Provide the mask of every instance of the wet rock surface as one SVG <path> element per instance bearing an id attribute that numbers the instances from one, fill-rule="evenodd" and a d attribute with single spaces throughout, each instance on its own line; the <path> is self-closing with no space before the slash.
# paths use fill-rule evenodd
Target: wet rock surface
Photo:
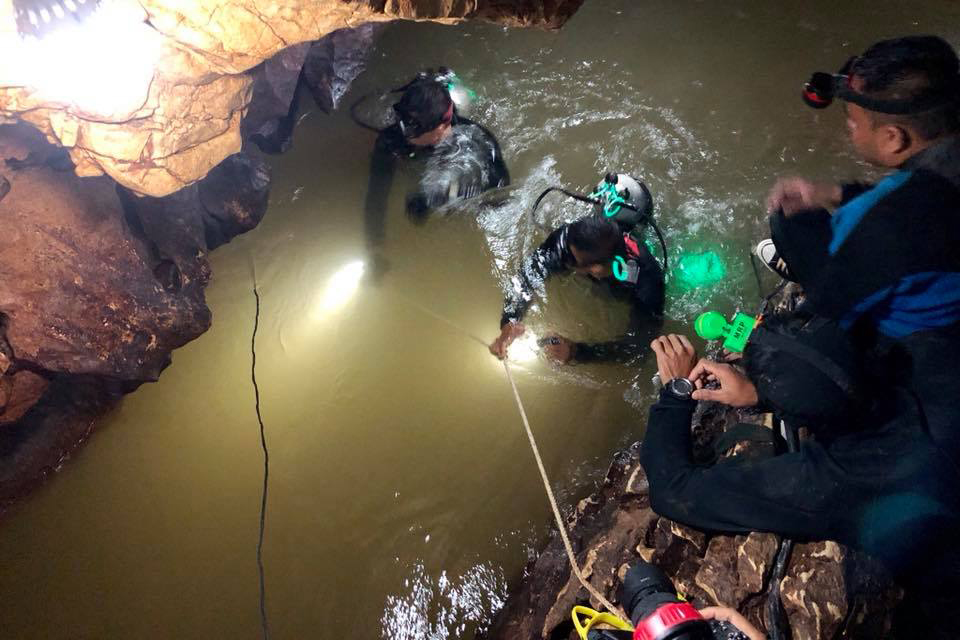
<path id="1" fill-rule="evenodd" d="M 208 250 L 257 225 L 266 210 L 271 175 L 263 161 L 240 154 L 229 157 L 200 182 L 168 198 L 141 198 L 105 178 L 80 178 L 57 163 L 58 154 L 33 130 L 23 125 L 0 127 L 0 172 L 10 187 L 0 205 L 0 352 L 0 485 L 0 505 L 14 497 L 44 469 L 56 467 L 66 441 L 71 445 L 88 429 L 96 412 L 110 404 L 107 400 L 156 378 L 171 361 L 171 352 L 202 334 L 210 326 L 211 314 L 203 293 L 210 276 Z M 58 417 L 54 398 L 65 403 Z M 46 439 L 48 447 L 30 439 Z"/>
<path id="2" fill-rule="evenodd" d="M 658 516 L 650 507 L 647 480 L 639 461 L 640 442 L 616 456 L 599 491 L 581 502 L 567 524 L 581 566 L 592 585 L 617 605 L 617 589 L 628 566 L 640 558 L 662 567 L 680 592 L 699 608 L 717 604 L 735 608 L 765 632 L 768 628 L 766 604 L 779 537 L 765 532 L 733 536 L 704 533 Z M 794 640 L 833 638 L 876 638 L 889 636 L 893 610 L 903 595 L 882 567 L 867 556 L 831 541 L 796 543 L 780 585 L 781 598 Z M 521 638 L 578 638 L 570 620 L 571 607 L 582 603 L 599 609 L 571 572 L 559 536 L 555 534 L 542 552 L 525 570 L 523 581 L 506 603 L 484 638 L 493 639 Z M 717 407 L 700 407 L 695 419 L 697 438 L 702 449 L 735 423 L 763 418 Z M 753 443 L 731 454 L 747 455 Z"/>
<path id="3" fill-rule="evenodd" d="M 250 74 L 253 78 L 252 99 L 242 124 L 242 134 L 245 141 L 253 142 L 262 151 L 269 153 L 284 153 L 291 147 L 294 128 L 300 118 L 301 92 L 309 92 L 318 107 L 328 113 L 335 108 L 351 83 L 365 69 L 368 53 L 383 26 L 375 22 L 354 28 L 337 30 L 312 43 L 303 43 L 289 47 L 253 69 Z"/>

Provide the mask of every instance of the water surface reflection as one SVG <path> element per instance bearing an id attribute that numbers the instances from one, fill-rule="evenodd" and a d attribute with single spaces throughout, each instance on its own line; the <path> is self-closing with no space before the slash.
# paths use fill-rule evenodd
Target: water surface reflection
<path id="1" fill-rule="evenodd" d="M 345 111 L 303 118 L 290 153 L 273 160 L 275 180 L 269 213 L 259 228 L 213 254 L 214 281 L 207 292 L 215 323 L 206 335 L 179 351 L 160 381 L 133 394 L 59 476 L 16 512 L 0 531 L 0 619 L 9 637 L 254 637 L 259 631 L 255 553 L 262 467 L 249 373 L 249 339 L 253 321 L 253 264 L 263 301 L 258 348 L 258 374 L 271 457 L 271 483 L 265 549 L 268 603 L 274 637 L 465 638 L 488 621 L 549 531 L 549 510 L 502 367 L 480 343 L 496 336 L 505 283 L 544 235 L 526 215 L 536 195 L 553 184 L 588 190 L 609 169 L 636 173 L 648 182 L 672 256 L 713 249 L 726 260 L 727 278 L 711 288 L 683 291 L 668 283 L 667 330 L 685 330 L 698 311 L 753 303 L 757 294 L 745 253 L 765 229 L 761 198 L 776 175 L 786 172 L 819 177 L 862 173 L 844 146 L 840 113 L 807 111 L 797 94 L 810 69 L 828 68 L 878 37 L 931 30 L 959 42 L 960 11 L 950 2 L 809 2 L 794 6 L 749 0 L 731 3 L 590 1 L 562 32 L 512 31 L 489 25 L 396 24 L 387 30 L 346 101 L 376 88 L 394 86 L 424 66 L 446 63 L 480 94 L 474 117 L 498 134 L 514 180 L 508 202 L 464 215 L 455 211 L 416 226 L 403 213 L 403 183 L 394 186 L 387 215 L 385 254 L 389 268 L 378 280 L 364 277 L 363 201 L 373 135 L 352 125 Z M 528 353 L 515 376 L 563 509 L 571 509 L 604 471 L 613 450 L 641 436 L 654 363 L 555 368 Z M 532 339 L 553 331 L 582 340 L 611 338 L 625 327 L 627 312 L 572 276 L 549 282 L 545 298 L 527 317 Z M 540 209 L 539 220 L 550 227 L 581 214 L 571 203 L 556 201 Z"/>

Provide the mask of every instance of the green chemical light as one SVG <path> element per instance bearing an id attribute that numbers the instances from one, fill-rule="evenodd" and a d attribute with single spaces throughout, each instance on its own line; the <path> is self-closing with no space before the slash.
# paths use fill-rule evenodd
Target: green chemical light
<path id="1" fill-rule="evenodd" d="M 686 290 L 702 288 L 715 284 L 723 280 L 727 274 L 725 263 L 717 253 L 711 250 L 698 253 L 691 253 L 680 256 L 673 273 L 674 276 L 682 288 Z"/>
<path id="2" fill-rule="evenodd" d="M 708 340 L 713 340 L 724 338 L 723 347 L 729 351 L 741 353 L 743 351 L 750 336 L 757 323 L 756 318 L 740 312 L 736 313 L 732 321 L 728 323 L 723 315 L 716 311 L 709 311 L 702 314 L 696 319 L 694 327 L 697 334 L 702 338 Z"/>

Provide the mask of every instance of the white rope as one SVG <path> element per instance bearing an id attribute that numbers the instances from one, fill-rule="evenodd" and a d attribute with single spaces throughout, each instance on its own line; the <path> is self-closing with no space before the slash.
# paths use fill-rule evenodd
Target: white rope
<path id="1" fill-rule="evenodd" d="M 627 621 L 628 618 L 622 609 L 615 606 L 587 581 L 578 564 L 553 492 L 534 436 L 527 417 L 509 366 L 508 361 L 505 357 L 502 362 L 518 408 L 550 503 L 557 526 L 563 542 L 571 569 L 582 586 L 605 608 L 611 613 Z M 406 303 L 433 318 L 445 324 L 487 348 L 487 342 L 473 334 L 454 322 L 404 296 L 400 296 L 393 292 Z"/>
<path id="2" fill-rule="evenodd" d="M 531 428 L 506 358 L 502 362 L 524 425 L 553 513 L 560 534 L 573 572 L 583 587 L 604 607 L 610 612 L 623 618 L 628 619 L 623 611 L 611 603 L 594 587 L 585 578 L 578 564 L 553 492 L 534 436 Z"/>

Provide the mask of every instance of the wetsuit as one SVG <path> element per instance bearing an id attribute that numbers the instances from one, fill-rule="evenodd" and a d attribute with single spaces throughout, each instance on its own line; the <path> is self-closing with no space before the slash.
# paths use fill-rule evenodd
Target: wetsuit
<path id="1" fill-rule="evenodd" d="M 622 282 L 612 277 L 601 280 L 615 298 L 630 302 L 630 321 L 626 334 L 617 340 L 599 343 L 576 343 L 574 358 L 576 362 L 609 361 L 627 362 L 645 351 L 661 324 L 664 305 L 664 276 L 659 264 L 643 243 L 636 242 L 629 234 L 624 234 L 629 256 L 639 266 L 636 282 Z M 566 240 L 569 225 L 563 225 L 552 232 L 525 262 L 519 273 L 512 279 L 511 288 L 505 300 L 500 326 L 522 320 L 532 301 L 537 287 L 542 286 L 546 279 L 554 275 L 571 271 L 576 261 Z"/>
<path id="2" fill-rule="evenodd" d="M 888 337 L 900 338 L 922 330 L 952 325 L 960 320 L 960 189 L 960 136 L 945 139 L 910 158 L 901 168 L 875 185 L 853 184 L 843 186 L 843 203 L 832 216 L 823 209 L 801 212 L 787 217 L 781 212 L 771 218 L 772 237 L 779 253 L 807 294 L 810 305 L 819 313 L 835 319 L 847 328 L 864 321 Z"/>
<path id="3" fill-rule="evenodd" d="M 955 330 L 917 333 L 906 339 L 911 358 L 903 363 L 898 387 L 877 392 L 877 407 L 853 425 L 814 430 L 815 437 L 801 442 L 798 452 L 763 458 L 732 456 L 709 466 L 696 465 L 692 456 L 691 422 L 696 403 L 662 391 L 659 402 L 651 408 L 640 460 L 649 478 L 651 505 L 656 512 L 674 520 L 706 530 L 743 534 L 753 530 L 783 534 L 798 540 L 835 540 L 866 551 L 883 561 L 917 598 L 921 610 L 939 597 L 950 598 L 954 612 L 960 593 L 960 554 L 955 543 L 960 533 L 960 400 L 955 392 L 960 378 L 955 371 L 960 349 Z M 923 634 L 906 637 L 955 637 Z"/>
<path id="4" fill-rule="evenodd" d="M 371 162 L 370 174 L 365 204 L 365 222 L 368 245 L 378 249 L 383 243 L 387 203 L 398 159 L 405 158 L 416 160 L 422 164 L 418 189 L 407 196 L 407 209 L 411 214 L 420 215 L 454 200 L 476 196 L 487 190 L 508 185 L 510 180 L 509 173 L 496 138 L 484 127 L 466 118 L 454 114 L 450 133 L 434 147 L 416 147 L 408 143 L 397 124 L 384 129 L 377 138 Z"/>

